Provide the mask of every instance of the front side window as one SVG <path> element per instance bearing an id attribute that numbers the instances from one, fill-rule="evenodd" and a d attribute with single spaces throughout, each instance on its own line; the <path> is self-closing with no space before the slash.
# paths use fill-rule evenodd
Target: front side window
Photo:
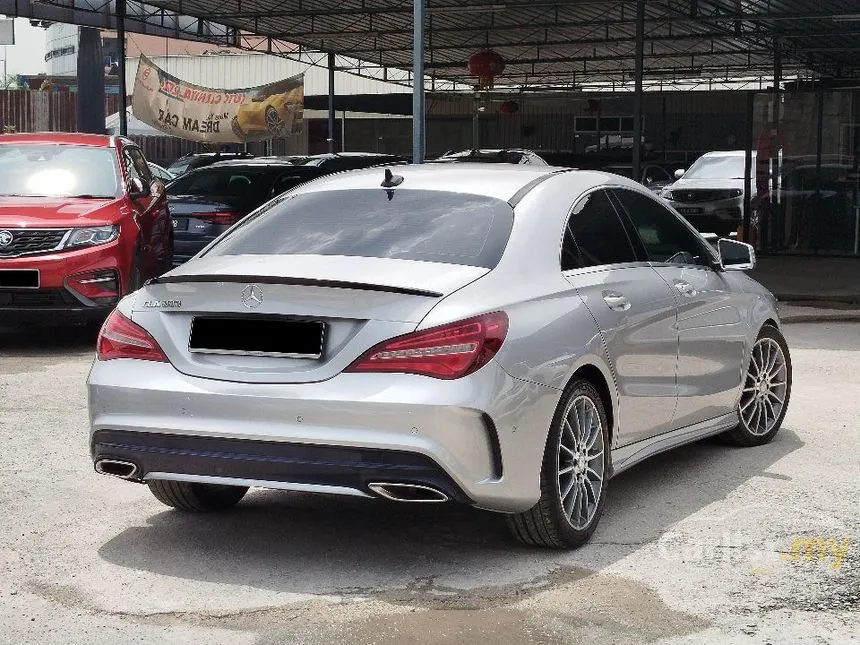
<path id="1" fill-rule="evenodd" d="M 562 248 L 562 271 L 593 266 L 633 262 L 637 260 L 635 253 L 624 227 L 613 205 L 604 191 L 600 190 L 588 194 L 575 205 L 567 223 Z"/>
<path id="2" fill-rule="evenodd" d="M 115 149 L 86 146 L 55 144 L 0 144 L 0 195 L 8 196 L 47 197 L 115 198 L 119 196 L 118 164 Z"/>
<path id="3" fill-rule="evenodd" d="M 644 194 L 632 190 L 616 189 L 615 193 L 628 215 L 641 240 L 650 261 L 655 262 L 709 266 L 712 260 L 701 237 L 685 225 L 674 213 L 654 199 Z"/>
<path id="4" fill-rule="evenodd" d="M 478 195 L 440 191 L 400 189 L 394 191 L 364 190 L 334 190 L 299 194 L 280 200 L 244 221 L 210 250 L 211 255 L 264 254 L 285 255 L 336 255 L 415 260 L 493 268 L 498 264 L 512 229 L 513 211 L 510 205 L 501 200 Z"/>
<path id="5" fill-rule="evenodd" d="M 127 148 L 126 150 L 131 162 L 145 185 L 149 185 L 153 179 L 153 175 L 141 151 L 137 148 Z"/>

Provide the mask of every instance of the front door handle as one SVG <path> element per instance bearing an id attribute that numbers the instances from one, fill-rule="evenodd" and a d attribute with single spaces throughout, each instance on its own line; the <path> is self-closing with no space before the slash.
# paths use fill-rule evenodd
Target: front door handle
<path id="1" fill-rule="evenodd" d="M 626 311 L 630 309 L 631 304 L 628 298 L 621 294 L 611 291 L 605 291 L 601 294 L 608 307 L 614 311 Z"/>
<path id="2" fill-rule="evenodd" d="M 685 297 L 695 297 L 698 293 L 694 286 L 686 281 L 680 280 L 675 280 L 674 283 L 675 288 Z"/>

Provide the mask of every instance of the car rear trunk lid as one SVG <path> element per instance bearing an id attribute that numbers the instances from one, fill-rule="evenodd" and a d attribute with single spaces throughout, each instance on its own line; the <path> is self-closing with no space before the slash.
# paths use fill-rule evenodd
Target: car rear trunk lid
<path id="1" fill-rule="evenodd" d="M 154 336 L 176 369 L 188 375 L 229 381 L 263 383 L 296 383 L 322 381 L 337 375 L 368 349 L 382 341 L 413 331 L 424 317 L 442 298 L 488 273 L 486 268 L 409 260 L 356 257 L 303 255 L 248 255 L 199 258 L 147 284 L 135 299 L 131 318 Z M 319 334 L 318 348 L 315 352 L 313 334 Z M 232 334 L 248 335 L 246 342 Z"/>

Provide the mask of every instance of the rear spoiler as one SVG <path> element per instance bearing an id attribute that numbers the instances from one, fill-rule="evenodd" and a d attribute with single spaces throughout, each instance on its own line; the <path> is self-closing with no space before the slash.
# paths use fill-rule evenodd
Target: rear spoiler
<path id="1" fill-rule="evenodd" d="M 437 298 L 441 298 L 444 294 L 434 291 L 389 285 L 383 285 L 349 281 L 273 276 L 257 276 L 209 274 L 207 275 L 189 275 L 163 276 L 149 280 L 146 284 L 176 284 L 221 282 L 230 283 L 275 284 L 280 285 L 321 287 L 383 292 Z"/>

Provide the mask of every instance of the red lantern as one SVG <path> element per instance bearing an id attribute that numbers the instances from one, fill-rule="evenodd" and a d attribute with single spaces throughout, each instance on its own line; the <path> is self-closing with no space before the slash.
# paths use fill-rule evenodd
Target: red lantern
<path id="1" fill-rule="evenodd" d="M 500 104 L 500 113 L 507 116 L 511 116 L 515 114 L 519 111 L 519 104 L 515 101 L 506 101 Z"/>
<path id="2" fill-rule="evenodd" d="M 492 87 L 494 78 L 502 73 L 505 68 L 505 62 L 501 55 L 492 50 L 484 49 L 473 54 L 468 61 L 468 70 L 473 76 L 477 76 L 482 87 Z"/>

